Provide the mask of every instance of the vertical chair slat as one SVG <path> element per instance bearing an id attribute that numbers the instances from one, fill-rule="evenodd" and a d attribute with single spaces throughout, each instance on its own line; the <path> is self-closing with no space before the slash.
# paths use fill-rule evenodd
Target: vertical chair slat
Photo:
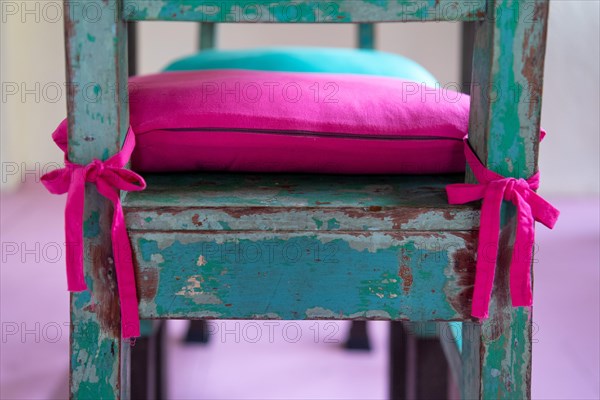
<path id="1" fill-rule="evenodd" d="M 68 98 L 69 132 L 69 160 L 78 164 L 87 164 L 95 158 L 106 159 L 119 150 L 129 124 L 126 98 L 127 66 L 127 28 L 119 14 L 119 3 L 115 0 L 106 1 L 91 0 L 77 4 L 65 5 L 65 17 L 67 68 L 67 80 L 71 86 Z M 110 235 L 112 207 L 108 201 L 99 195 L 94 185 L 87 185 L 86 190 L 84 221 L 84 272 L 89 290 L 71 295 L 71 327 L 70 388 L 72 398 L 90 398 L 119 399 L 128 397 L 128 365 L 129 345 L 121 340 L 120 316 Z"/>
<path id="2" fill-rule="evenodd" d="M 484 164 L 490 169 L 506 177 L 529 178 L 537 169 L 542 83 L 548 8 L 548 2 L 543 0 L 512 1 L 508 0 L 489 0 L 487 20 L 478 23 L 474 50 L 471 95 L 470 143 Z M 503 202 L 498 260 L 489 318 L 482 324 L 466 323 L 463 332 L 463 398 L 530 398 L 531 356 L 531 307 L 512 309 L 509 290 L 509 273 L 514 240 L 515 210 L 511 203 Z"/>
<path id="3" fill-rule="evenodd" d="M 202 50 L 212 49 L 216 47 L 217 35 L 217 25 L 214 23 L 201 23 L 200 26 L 199 49 Z"/>
<path id="4" fill-rule="evenodd" d="M 357 25 L 358 33 L 357 42 L 358 48 L 365 49 L 375 49 L 375 25 L 370 23 L 361 23 Z"/>

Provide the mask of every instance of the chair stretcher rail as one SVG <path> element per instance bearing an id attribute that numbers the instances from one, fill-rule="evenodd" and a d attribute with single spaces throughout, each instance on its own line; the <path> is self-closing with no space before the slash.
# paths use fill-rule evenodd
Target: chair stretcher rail
<path id="1" fill-rule="evenodd" d="M 377 2 L 358 0 L 326 0 L 322 1 L 296 0 L 177 0 L 123 0 L 123 18 L 130 21 L 155 20 L 208 22 L 213 23 L 233 22 L 250 23 L 359 23 L 382 22 L 439 21 L 471 21 L 482 20 L 485 16 L 486 0 L 401 0 L 382 2 Z"/>

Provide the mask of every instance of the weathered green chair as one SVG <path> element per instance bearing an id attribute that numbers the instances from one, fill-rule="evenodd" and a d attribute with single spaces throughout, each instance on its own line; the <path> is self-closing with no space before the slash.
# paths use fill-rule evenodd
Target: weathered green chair
<path id="1" fill-rule="evenodd" d="M 463 321 L 462 351 L 445 344 L 463 398 L 529 398 L 531 369 L 531 307 L 511 308 L 508 275 L 515 220 L 512 204 L 504 203 L 498 262 L 489 318 L 483 324 L 470 318 L 480 206 L 448 206 L 444 185 L 472 179 L 469 173 L 464 176 L 327 176 L 199 173 L 147 176 L 148 190 L 122 196 L 135 261 L 140 315 L 142 319 L 195 318 L 290 319 L 376 319 L 430 321 Z M 126 21 L 159 20 L 215 22 L 305 22 L 360 23 L 395 21 L 477 21 L 471 104 L 470 143 L 484 164 L 501 175 L 527 178 L 536 171 L 548 2 L 544 1 L 478 0 L 400 1 L 290 1 L 88 0 L 83 7 L 70 7 L 66 14 L 67 80 L 112 89 L 111 96 L 99 96 L 91 103 L 80 85 L 69 93 L 69 160 L 82 165 L 118 151 L 128 129 Z M 71 295 L 71 362 L 70 389 L 72 398 L 129 398 L 129 342 L 122 340 L 119 308 L 110 237 L 112 206 L 91 184 L 85 190 L 85 275 L 93 291 Z M 250 257 L 228 257 L 229 251 L 246 251 L 249 245 L 268 250 L 269 262 L 261 263 Z M 215 267 L 199 268 L 198 258 L 208 252 L 225 255 Z M 292 247 L 310 254 L 292 263 L 282 250 Z M 215 221 L 209 230 L 192 222 L 199 214 Z M 202 291 L 191 299 L 185 288 L 202 282 Z M 390 229 L 384 220 L 396 221 Z"/>

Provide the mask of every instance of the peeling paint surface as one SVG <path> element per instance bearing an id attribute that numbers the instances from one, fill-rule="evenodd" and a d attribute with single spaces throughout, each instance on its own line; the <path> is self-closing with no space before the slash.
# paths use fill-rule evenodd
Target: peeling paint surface
<path id="1" fill-rule="evenodd" d="M 307 23 L 322 22 L 335 23 L 390 21 L 470 21 L 479 20 L 484 16 L 485 0 L 458 1 L 454 0 L 405 0 L 383 1 L 357 0 L 334 0 L 321 2 L 310 0 L 256 1 L 252 0 L 218 1 L 178 0 L 124 0 L 124 17 L 129 20 L 167 20 L 213 22 L 258 22 Z"/>
<path id="2" fill-rule="evenodd" d="M 368 318 L 425 320 L 466 318 L 463 312 L 470 309 L 468 297 L 460 300 L 468 303 L 456 310 L 457 300 L 447 297 L 457 291 L 446 290 L 447 285 L 472 287 L 472 271 L 459 275 L 448 276 L 448 270 L 461 271 L 453 266 L 457 249 L 466 251 L 465 242 L 475 240 L 475 232 L 447 233 L 414 232 L 410 234 L 388 233 L 374 233 L 356 236 L 348 233 L 341 234 L 291 233 L 272 234 L 263 232 L 207 234 L 175 232 L 147 232 L 131 234 L 137 266 L 142 271 L 156 271 L 155 289 L 144 292 L 141 299 L 142 318 L 168 318 L 189 317 L 252 318 L 259 314 L 281 319 L 331 318 L 337 319 Z M 197 266 L 199 253 L 203 258 L 202 269 Z M 468 271 L 475 265 L 463 265 Z M 163 261 L 157 262 L 157 254 L 161 255 Z M 412 279 L 408 288 L 407 275 Z"/>
<path id="3" fill-rule="evenodd" d="M 94 10 L 94 21 L 90 21 L 79 7 L 77 12 L 65 12 L 65 23 L 67 67 L 67 81 L 75 83 L 69 87 L 67 100 L 69 124 L 68 131 L 69 160 L 78 164 L 89 164 L 94 158 L 104 160 L 119 150 L 121 141 L 129 125 L 126 101 L 114 102 L 126 90 L 126 86 L 118 86 L 116 82 L 127 82 L 125 23 L 115 19 L 116 1 L 87 0 L 85 6 L 90 10 Z M 121 324 L 110 238 L 112 207 L 108 200 L 98 194 L 93 184 L 87 184 L 83 228 L 84 240 L 84 271 L 88 290 L 71 294 L 70 396 L 74 399 L 118 399 L 127 397 L 127 385 L 121 386 L 121 371 L 126 370 L 121 363 L 122 351 L 126 351 L 128 344 L 121 342 Z"/>
<path id="4" fill-rule="evenodd" d="M 478 229 L 479 219 L 478 205 L 448 205 L 444 187 L 450 183 L 456 183 L 465 178 L 461 175 L 412 177 L 408 176 L 328 176 L 196 173 L 190 174 L 145 175 L 148 186 L 146 191 L 128 193 L 123 201 L 128 230 L 134 231 L 171 230 L 194 231 L 396 231 L 452 230 L 461 231 Z"/>
<path id="5" fill-rule="evenodd" d="M 548 1 L 488 0 L 488 17 L 479 29 L 474 48 L 473 79 L 479 86 L 473 88 L 471 97 L 470 142 L 482 162 L 490 169 L 504 176 L 528 178 L 537 171 L 538 144 L 540 139 L 540 117 L 548 7 Z M 477 338 L 463 336 L 466 351 L 464 372 L 467 378 L 463 382 L 463 396 L 470 398 L 527 399 L 531 397 L 531 307 L 511 308 L 508 278 L 515 223 L 514 219 L 515 211 L 511 204 L 504 202 L 501 211 L 501 228 L 500 243 L 489 318 L 482 325 L 474 327 Z"/>

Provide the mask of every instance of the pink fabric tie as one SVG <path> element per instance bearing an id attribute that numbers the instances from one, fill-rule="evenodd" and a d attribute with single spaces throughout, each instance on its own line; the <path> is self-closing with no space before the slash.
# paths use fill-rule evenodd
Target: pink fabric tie
<path id="1" fill-rule="evenodd" d="M 531 267 L 534 238 L 534 221 L 537 221 L 552 229 L 559 216 L 559 211 L 534 192 L 539 187 L 539 171 L 527 180 L 508 177 L 504 177 L 489 170 L 482 165 L 465 138 L 464 143 L 466 159 L 479 184 L 451 184 L 446 187 L 449 204 L 461 204 L 482 199 L 479 239 L 474 290 L 472 304 L 472 316 L 483 319 L 488 317 L 488 310 L 491 297 L 497 257 L 500 226 L 500 211 L 503 200 L 512 202 L 517 208 L 516 232 L 510 270 L 510 290 L 513 306 L 532 306 L 532 296 Z"/>
<path id="2" fill-rule="evenodd" d="M 65 148 L 65 167 L 45 174 L 41 179 L 48 191 L 54 194 L 68 193 L 65 211 L 66 258 L 68 291 L 85 291 L 87 287 L 84 277 L 83 258 L 83 219 L 86 182 L 94 183 L 99 193 L 111 201 L 114 207 L 111 234 L 121 312 L 122 335 L 125 339 L 140 336 L 138 306 L 132 256 L 118 190 L 137 191 L 145 189 L 146 184 L 143 178 L 134 172 L 124 168 L 135 146 L 135 135 L 130 127 L 126 137 L 122 149 L 106 161 L 95 160 L 86 166 L 75 164 L 68 161 Z"/>

